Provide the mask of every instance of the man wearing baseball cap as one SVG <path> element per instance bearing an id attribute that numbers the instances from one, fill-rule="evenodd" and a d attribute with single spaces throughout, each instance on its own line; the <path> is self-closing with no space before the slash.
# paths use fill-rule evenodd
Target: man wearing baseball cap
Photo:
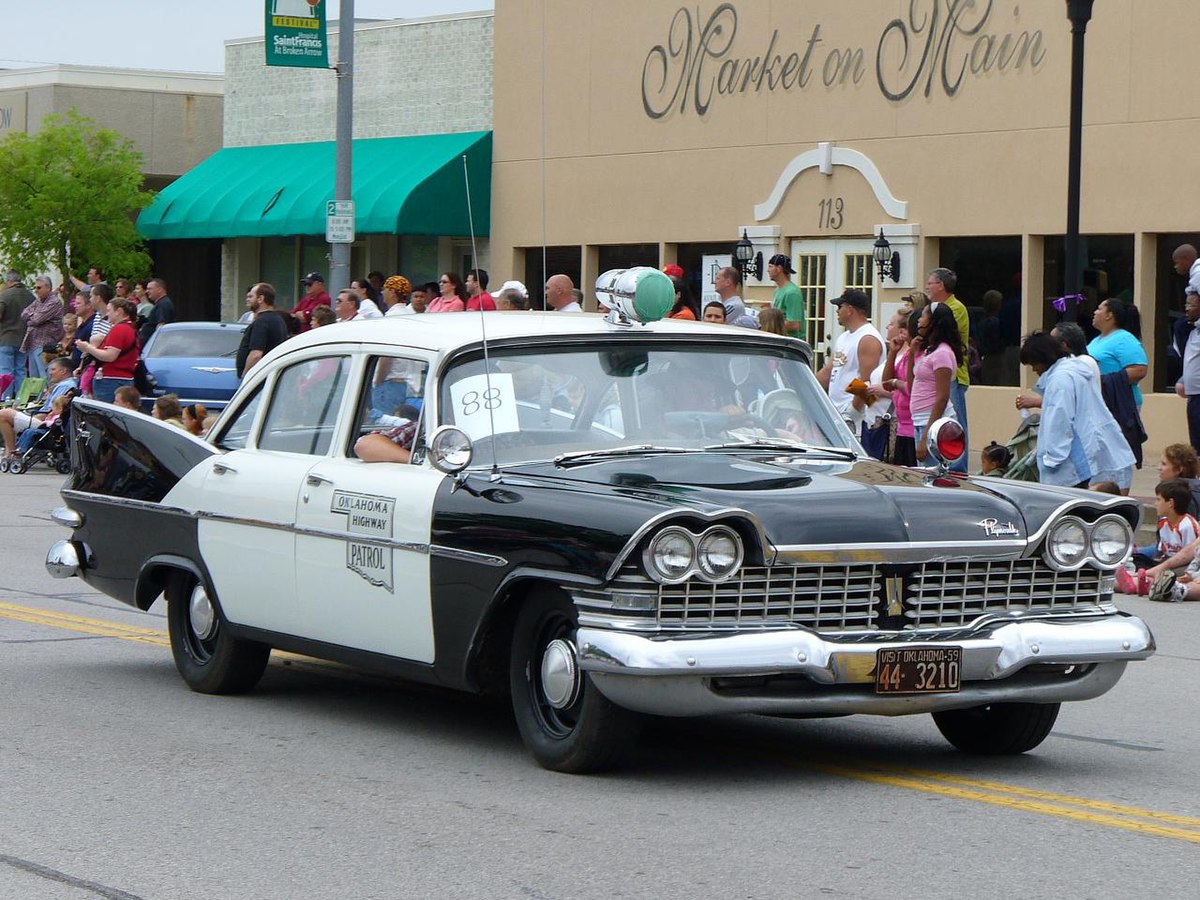
<path id="1" fill-rule="evenodd" d="M 783 312 L 785 321 L 784 329 L 787 334 L 803 338 L 805 334 L 805 319 L 804 298 L 799 288 L 789 277 L 796 273 L 787 254 L 777 253 L 770 258 L 767 268 L 768 276 L 777 286 L 772 305 Z"/>
<path id="2" fill-rule="evenodd" d="M 325 288 L 325 280 L 322 274 L 318 272 L 312 272 L 302 278 L 300 283 L 306 288 L 306 293 L 292 310 L 292 314 L 300 323 L 302 333 L 310 329 L 312 312 L 317 306 L 324 305 L 332 308 L 331 298 Z"/>
<path id="3" fill-rule="evenodd" d="M 844 330 L 835 342 L 833 351 L 817 375 L 818 380 L 827 391 L 835 406 L 848 422 L 855 422 L 858 417 L 852 407 L 854 396 L 846 390 L 855 377 L 869 383 L 883 356 L 884 343 L 882 336 L 870 321 L 871 302 L 865 291 L 850 289 L 832 302 L 837 307 L 837 321 Z M 857 436 L 860 431 L 856 423 L 850 428 Z"/>

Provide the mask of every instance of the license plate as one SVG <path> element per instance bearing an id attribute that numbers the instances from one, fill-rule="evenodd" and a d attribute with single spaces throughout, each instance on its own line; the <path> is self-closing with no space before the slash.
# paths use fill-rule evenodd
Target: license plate
<path id="1" fill-rule="evenodd" d="M 875 691 L 879 694 L 959 693 L 962 647 L 913 647 L 896 649 L 881 649 L 877 651 L 875 678 Z"/>

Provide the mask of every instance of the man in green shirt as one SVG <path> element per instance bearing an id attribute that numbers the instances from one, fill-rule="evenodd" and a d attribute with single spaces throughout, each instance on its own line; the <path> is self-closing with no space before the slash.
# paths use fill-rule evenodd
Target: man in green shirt
<path id="1" fill-rule="evenodd" d="M 805 310 L 803 294 L 790 278 L 795 272 L 787 255 L 781 253 L 771 256 L 767 269 L 769 278 L 778 286 L 773 298 L 773 306 L 783 312 L 785 321 L 785 332 L 789 335 L 805 338 Z"/>

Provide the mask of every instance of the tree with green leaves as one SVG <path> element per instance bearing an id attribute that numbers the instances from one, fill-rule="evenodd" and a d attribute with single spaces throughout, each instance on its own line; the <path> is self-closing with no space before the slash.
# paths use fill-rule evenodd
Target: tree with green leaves
<path id="1" fill-rule="evenodd" d="M 107 272 L 141 278 L 150 273 L 151 260 L 134 225 L 134 216 L 150 202 L 153 196 L 142 188 L 142 158 L 131 142 L 112 129 L 97 127 L 95 122 L 72 109 L 66 115 L 47 115 L 38 134 L 12 133 L 0 142 L 0 264 L 24 273 L 40 272 L 55 268 L 64 273 L 96 266 Z"/>

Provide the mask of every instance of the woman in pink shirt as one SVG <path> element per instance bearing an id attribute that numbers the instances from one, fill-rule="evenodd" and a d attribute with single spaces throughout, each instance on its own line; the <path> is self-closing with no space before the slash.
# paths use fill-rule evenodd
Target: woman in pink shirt
<path id="1" fill-rule="evenodd" d="M 453 273 L 446 272 L 441 275 L 438 282 L 441 295 L 428 305 L 426 312 L 431 313 L 464 311 L 467 293 L 463 282 Z"/>
<path id="2" fill-rule="evenodd" d="M 908 377 L 911 355 L 909 347 L 911 334 L 917 330 L 920 313 L 906 306 L 897 312 L 887 331 L 887 354 L 880 387 L 890 393 L 896 420 L 896 437 L 891 462 L 898 465 L 913 466 L 917 465 L 913 419 L 911 415 Z"/>
<path id="3" fill-rule="evenodd" d="M 918 334 L 910 343 L 912 366 L 907 375 L 910 400 L 910 412 L 914 427 L 917 460 L 922 463 L 927 457 L 927 426 L 945 415 L 954 416 L 955 412 L 950 399 L 950 385 L 963 358 L 961 338 L 954 315 L 945 303 L 933 308 L 927 306 L 921 311 L 918 322 Z"/>

